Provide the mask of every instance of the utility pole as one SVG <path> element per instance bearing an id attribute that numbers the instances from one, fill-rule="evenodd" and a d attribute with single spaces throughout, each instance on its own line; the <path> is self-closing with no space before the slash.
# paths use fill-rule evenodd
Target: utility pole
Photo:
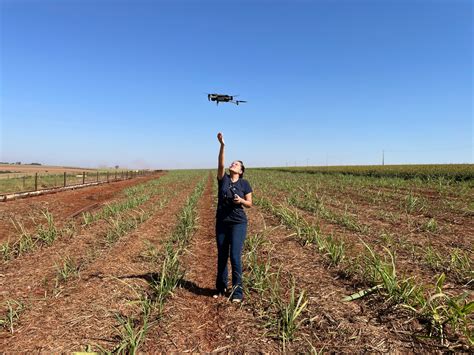
<path id="1" fill-rule="evenodd" d="M 382 166 L 384 166 L 384 149 L 382 152 Z"/>

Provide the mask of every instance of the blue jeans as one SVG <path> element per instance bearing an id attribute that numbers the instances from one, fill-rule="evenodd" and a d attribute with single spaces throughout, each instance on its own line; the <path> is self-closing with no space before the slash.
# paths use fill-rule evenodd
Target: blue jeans
<path id="1" fill-rule="evenodd" d="M 241 255 L 246 235 L 247 227 L 247 223 L 232 224 L 228 223 L 216 222 L 216 238 L 218 253 L 217 269 L 216 288 L 220 292 L 227 288 L 228 276 L 227 264 L 230 251 L 230 256 L 232 271 L 233 298 L 243 299 L 242 278 L 242 268 Z"/>

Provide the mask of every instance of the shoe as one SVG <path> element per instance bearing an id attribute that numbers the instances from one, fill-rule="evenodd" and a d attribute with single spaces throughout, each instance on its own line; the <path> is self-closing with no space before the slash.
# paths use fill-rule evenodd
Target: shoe
<path id="1" fill-rule="evenodd" d="M 218 299 L 216 298 L 223 297 L 224 297 L 227 291 L 225 288 L 223 291 L 217 291 L 216 294 L 213 295 L 213 298 Z"/>
<path id="2" fill-rule="evenodd" d="M 234 303 L 241 303 L 242 301 L 242 299 L 238 298 L 233 298 L 232 301 Z"/>

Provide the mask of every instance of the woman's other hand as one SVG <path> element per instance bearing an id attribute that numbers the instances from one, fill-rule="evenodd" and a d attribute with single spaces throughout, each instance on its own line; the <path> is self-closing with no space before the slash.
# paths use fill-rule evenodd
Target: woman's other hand
<path id="1" fill-rule="evenodd" d="M 220 131 L 217 135 L 217 138 L 221 145 L 225 145 L 224 138 L 223 139 L 223 135 Z"/>
<path id="2" fill-rule="evenodd" d="M 238 205 L 243 203 L 244 200 L 245 202 L 245 200 L 236 194 L 234 196 L 233 202 Z"/>

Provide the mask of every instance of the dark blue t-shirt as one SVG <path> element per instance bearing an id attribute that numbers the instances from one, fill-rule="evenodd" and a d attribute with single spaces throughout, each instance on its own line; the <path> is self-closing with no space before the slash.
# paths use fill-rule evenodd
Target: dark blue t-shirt
<path id="1" fill-rule="evenodd" d="M 216 222 L 235 223 L 247 223 L 247 218 L 243 206 L 239 204 L 235 204 L 233 200 L 234 193 L 238 195 L 242 198 L 247 194 L 252 192 L 252 189 L 247 180 L 241 178 L 237 181 L 233 183 L 230 178 L 230 174 L 224 174 L 223 178 L 218 181 L 218 203 L 216 215 Z"/>

